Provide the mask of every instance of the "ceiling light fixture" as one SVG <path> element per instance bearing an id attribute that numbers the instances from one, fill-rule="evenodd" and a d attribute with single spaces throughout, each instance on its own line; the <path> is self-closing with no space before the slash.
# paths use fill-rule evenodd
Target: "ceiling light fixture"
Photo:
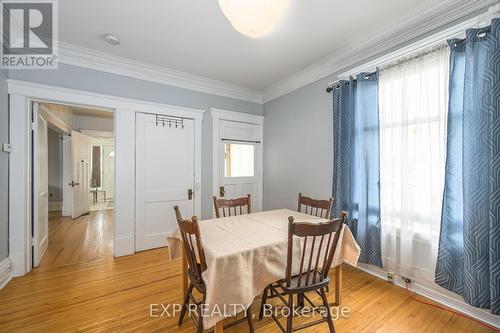
<path id="1" fill-rule="evenodd" d="M 115 46 L 120 45 L 120 41 L 118 37 L 112 34 L 105 34 L 104 36 L 103 34 L 103 39 L 108 43 L 111 45 Z"/>
<path id="2" fill-rule="evenodd" d="M 277 22 L 282 16 L 288 7 L 289 3 L 289 0 L 217 0 L 222 11 L 231 23 L 234 28 L 241 33 L 250 37 L 256 38 L 265 34 L 271 31 Z"/>

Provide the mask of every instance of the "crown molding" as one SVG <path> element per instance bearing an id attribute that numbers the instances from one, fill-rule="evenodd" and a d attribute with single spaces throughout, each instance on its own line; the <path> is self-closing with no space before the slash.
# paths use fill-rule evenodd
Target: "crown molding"
<path id="1" fill-rule="evenodd" d="M 487 11 L 489 7 L 495 4 L 497 0 L 445 0 L 408 20 L 373 38 L 331 54 L 293 75 L 272 85 L 263 91 L 263 102 L 266 103 L 328 76 L 342 73 L 382 55 L 415 42 L 443 29 L 471 18 Z"/>
<path id="2" fill-rule="evenodd" d="M 201 92 L 226 97 L 262 104 L 262 92 L 226 82 L 216 80 L 201 76 L 137 61 L 103 52 L 59 41 L 59 62 L 62 63 L 129 77 Z"/>
<path id="3" fill-rule="evenodd" d="M 277 82 L 262 91 L 255 90 L 238 85 L 130 59 L 86 48 L 63 42 L 59 42 L 59 62 L 66 64 L 162 84 L 240 100 L 262 104 L 266 103 L 328 76 L 341 74 L 390 52 L 407 46 L 425 38 L 434 33 L 464 21 L 484 12 L 498 1 L 495 0 L 445 0 L 383 33 L 375 37 L 335 52 L 312 64 L 303 70 L 283 80 Z"/>

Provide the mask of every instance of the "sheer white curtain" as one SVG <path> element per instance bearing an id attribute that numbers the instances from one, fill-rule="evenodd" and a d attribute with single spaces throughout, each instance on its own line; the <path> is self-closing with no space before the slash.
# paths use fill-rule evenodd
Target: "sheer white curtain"
<path id="1" fill-rule="evenodd" d="M 449 49 L 444 45 L 433 48 L 380 69 L 379 89 L 380 119 L 381 215 L 382 223 L 382 258 L 385 269 L 415 279 L 433 281 L 438 247 L 445 164 L 445 130 L 448 93 Z"/>

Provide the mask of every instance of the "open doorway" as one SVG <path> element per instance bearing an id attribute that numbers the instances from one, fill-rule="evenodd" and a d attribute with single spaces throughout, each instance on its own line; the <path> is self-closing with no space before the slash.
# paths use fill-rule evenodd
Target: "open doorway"
<path id="1" fill-rule="evenodd" d="M 91 195 L 90 204 L 90 211 L 112 210 L 114 206 L 113 202 L 114 196 L 114 157 L 115 153 L 114 146 L 114 139 L 112 136 L 113 132 L 109 132 L 110 137 L 103 137 L 108 133 L 97 133 L 98 137 L 92 137 L 91 142 L 91 178 L 90 191 Z"/>
<path id="2" fill-rule="evenodd" d="M 113 257 L 113 233 L 114 165 L 114 113 L 109 110 L 70 105 L 32 102 L 33 128 L 33 216 L 32 221 L 33 249 L 32 266 L 60 266 L 85 261 Z"/>

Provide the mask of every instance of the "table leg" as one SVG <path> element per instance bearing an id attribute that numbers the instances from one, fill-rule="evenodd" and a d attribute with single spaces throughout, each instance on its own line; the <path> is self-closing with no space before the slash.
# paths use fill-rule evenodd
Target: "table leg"
<path id="1" fill-rule="evenodd" d="M 335 303 L 338 305 L 340 305 L 342 300 L 341 296 L 342 282 L 342 264 L 335 267 Z"/>
<path id="2" fill-rule="evenodd" d="M 223 320 L 222 320 L 218 322 L 217 322 L 215 326 L 214 333 L 223 333 L 224 329 L 224 327 Z"/>
<path id="3" fill-rule="evenodd" d="M 187 272 L 188 268 L 187 259 L 183 250 L 181 255 L 182 261 L 182 280 L 183 288 L 182 293 L 183 291 L 182 297 L 184 297 L 188 289 L 188 277 Z"/>

